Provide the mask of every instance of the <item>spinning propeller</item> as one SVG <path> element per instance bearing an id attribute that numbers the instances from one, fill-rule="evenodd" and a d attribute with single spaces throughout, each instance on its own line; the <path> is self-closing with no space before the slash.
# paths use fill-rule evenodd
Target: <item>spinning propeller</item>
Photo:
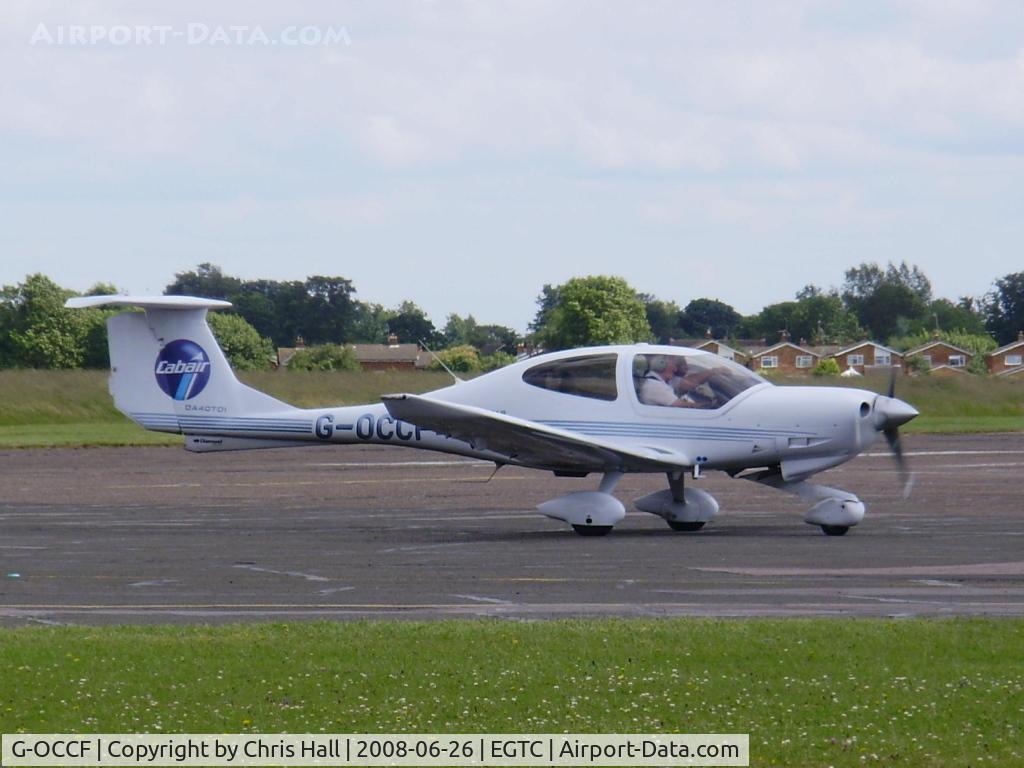
<path id="1" fill-rule="evenodd" d="M 877 395 L 874 407 L 874 421 L 876 429 L 881 430 L 892 452 L 897 464 L 903 489 L 903 498 L 908 498 L 913 486 L 914 478 L 908 467 L 903 455 L 898 428 L 918 415 L 918 411 L 908 404 L 895 398 L 896 369 L 892 368 L 887 396 Z"/>

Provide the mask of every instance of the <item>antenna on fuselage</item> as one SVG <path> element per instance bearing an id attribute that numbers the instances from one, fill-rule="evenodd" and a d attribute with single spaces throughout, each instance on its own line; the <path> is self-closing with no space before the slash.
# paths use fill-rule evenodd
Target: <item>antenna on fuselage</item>
<path id="1" fill-rule="evenodd" d="M 429 347 L 421 338 L 420 343 L 423 347 L 433 358 L 454 380 L 456 384 L 461 383 L 465 383 L 465 380 L 457 376 Z"/>

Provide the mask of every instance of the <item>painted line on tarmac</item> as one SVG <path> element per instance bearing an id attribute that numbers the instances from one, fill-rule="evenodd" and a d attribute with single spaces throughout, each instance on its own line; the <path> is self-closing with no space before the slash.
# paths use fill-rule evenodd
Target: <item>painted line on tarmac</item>
<path id="1" fill-rule="evenodd" d="M 692 570 L 713 573 L 725 573 L 761 577 L 771 576 L 782 577 L 864 576 L 914 577 L 949 576 L 1015 576 L 1024 575 L 1024 560 L 1004 562 L 880 567 L 818 568 L 788 567 L 753 567 L 733 566 L 710 567 L 690 566 Z"/>
<path id="2" fill-rule="evenodd" d="M 994 449 L 990 450 L 948 450 L 926 451 L 904 451 L 903 456 L 959 456 L 982 455 L 1020 455 L 1024 454 L 1024 450 Z M 891 458 L 892 454 L 889 452 L 871 452 L 860 454 L 864 457 L 882 457 Z"/>
<path id="3" fill-rule="evenodd" d="M 514 605 L 514 603 L 510 601 L 491 597 L 462 594 L 455 594 L 452 596 L 463 599 L 481 603 L 500 605 Z"/>
<path id="4" fill-rule="evenodd" d="M 525 481 L 536 482 L 536 476 L 499 476 L 484 480 L 477 478 L 443 476 L 444 477 L 394 478 L 340 479 L 326 476 L 320 479 L 304 481 L 281 481 L 225 483 L 221 482 L 210 484 L 211 487 L 222 488 L 239 487 L 243 488 L 260 487 L 283 487 L 345 485 L 362 485 L 410 483 L 474 483 L 483 484 L 487 482 L 521 482 Z M 173 488 L 196 488 L 207 487 L 206 483 L 188 483 L 156 484 L 127 484 L 109 485 L 107 488 L 121 490 L 134 489 Z"/>
<path id="5" fill-rule="evenodd" d="M 188 603 L 172 604 L 143 603 L 139 604 L 0 604 L 0 611 L 107 611 L 126 610 L 149 611 L 188 610 L 234 610 L 238 611 L 261 610 L 293 610 L 297 611 L 312 610 L 374 610 L 447 609 L 479 607 L 476 603 L 444 603 L 426 604 L 404 603 L 313 603 L 307 604 L 285 603 Z"/>
<path id="6" fill-rule="evenodd" d="M 494 462 L 479 460 L 470 460 L 417 460 L 386 462 L 360 462 L 356 461 L 308 463 L 304 466 L 313 467 L 373 468 L 403 467 L 416 466 L 420 467 L 431 466 L 458 466 L 475 467 L 492 466 Z"/>
<path id="7" fill-rule="evenodd" d="M 233 568 L 259 573 L 265 573 L 275 575 L 280 575 L 297 578 L 301 578 L 308 581 L 327 582 L 332 580 L 326 577 L 294 571 L 285 571 L 267 568 L 249 564 L 235 564 Z"/>

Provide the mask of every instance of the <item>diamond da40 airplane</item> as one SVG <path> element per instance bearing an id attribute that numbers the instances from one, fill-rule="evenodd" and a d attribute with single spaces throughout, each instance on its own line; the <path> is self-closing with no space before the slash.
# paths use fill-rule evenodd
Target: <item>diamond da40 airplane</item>
<path id="1" fill-rule="evenodd" d="M 720 505 L 710 494 L 683 481 L 717 469 L 794 494 L 812 504 L 804 519 L 830 535 L 842 535 L 864 518 L 865 505 L 851 492 L 806 482 L 812 475 L 850 460 L 885 435 L 909 489 L 897 428 L 917 415 L 916 409 L 892 396 L 857 389 L 822 387 L 777 387 L 746 368 L 707 351 L 642 344 L 597 347 L 543 354 L 424 395 L 398 394 L 383 396 L 380 403 L 349 407 L 298 409 L 239 382 L 205 321 L 208 310 L 231 306 L 228 302 L 190 297 L 91 296 L 70 299 L 66 305 L 73 308 L 119 305 L 144 309 L 115 315 L 108 320 L 111 369 L 110 390 L 118 409 L 146 429 L 183 434 L 187 450 L 201 452 L 322 444 L 390 444 L 432 450 L 547 471 L 563 476 L 603 475 L 597 490 L 572 492 L 538 505 L 539 513 L 569 523 L 581 535 L 606 535 L 625 515 L 625 507 L 612 493 L 625 473 L 661 473 L 668 477 L 668 487 L 634 501 L 636 508 L 662 517 L 674 530 L 695 531 L 716 516 Z"/>

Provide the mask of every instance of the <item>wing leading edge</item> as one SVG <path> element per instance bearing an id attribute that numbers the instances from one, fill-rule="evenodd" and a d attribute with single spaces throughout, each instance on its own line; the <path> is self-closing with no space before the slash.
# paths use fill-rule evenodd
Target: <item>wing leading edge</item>
<path id="1" fill-rule="evenodd" d="M 477 407 L 451 403 L 411 394 L 383 395 L 382 400 L 389 413 L 394 417 L 428 430 L 467 442 L 476 449 L 494 452 L 508 457 L 508 463 L 540 469 L 601 472 L 614 471 L 650 472 L 670 471 L 692 467 L 692 462 L 684 455 L 649 447 L 626 447 Z"/>

